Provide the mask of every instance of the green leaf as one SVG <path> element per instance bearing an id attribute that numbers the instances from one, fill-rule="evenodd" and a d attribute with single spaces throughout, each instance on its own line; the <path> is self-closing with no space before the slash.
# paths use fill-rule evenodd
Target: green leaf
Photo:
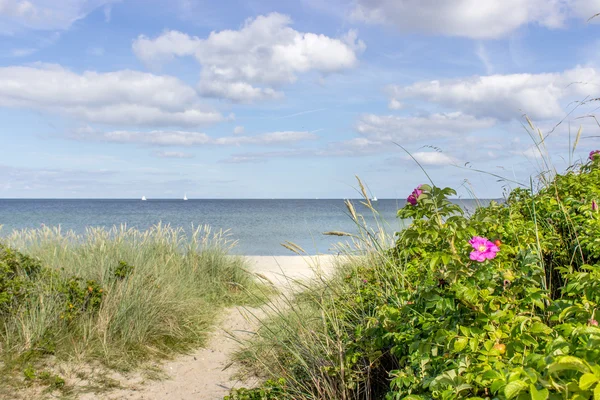
<path id="1" fill-rule="evenodd" d="M 454 351 L 459 352 L 461 351 L 467 346 L 468 342 L 468 338 L 464 337 L 459 337 L 454 343 Z"/>
<path id="2" fill-rule="evenodd" d="M 600 385 L 596 385 L 595 389 L 594 390 L 594 400 L 600 400 Z"/>
<path id="3" fill-rule="evenodd" d="M 508 400 L 509 400 L 517 396 L 521 391 L 526 390 L 529 386 L 528 384 L 521 380 L 517 380 L 507 384 L 504 390 L 504 393 L 507 399 Z"/>
<path id="4" fill-rule="evenodd" d="M 548 372 L 552 373 L 564 370 L 576 370 L 581 372 L 586 373 L 590 372 L 589 367 L 580 359 L 576 357 L 572 356 L 563 356 L 558 358 L 557 362 L 554 363 L 548 366 Z"/>
<path id="5" fill-rule="evenodd" d="M 595 375 L 591 373 L 587 373 L 583 375 L 582 375 L 579 381 L 579 386 L 581 390 L 586 390 L 590 388 L 594 383 L 598 382 L 599 378 Z"/>
<path id="6" fill-rule="evenodd" d="M 530 329 L 530 332 L 536 334 L 541 333 L 548 334 L 552 332 L 552 329 L 548 327 L 548 326 L 541 322 L 537 322 L 533 323 Z"/>
<path id="7" fill-rule="evenodd" d="M 530 387 L 531 400 L 545 400 L 549 397 L 549 393 L 548 389 L 544 388 L 538 391 L 535 385 L 531 384 Z"/>

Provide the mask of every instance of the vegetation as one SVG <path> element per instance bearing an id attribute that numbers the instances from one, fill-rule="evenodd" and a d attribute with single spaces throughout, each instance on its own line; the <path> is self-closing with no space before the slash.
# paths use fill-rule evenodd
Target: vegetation
<path id="1" fill-rule="evenodd" d="M 298 296 L 263 324 L 256 337 L 237 355 L 250 371 L 272 380 L 267 385 L 253 390 L 242 389 L 232 392 L 228 399 L 456 399 L 600 399 L 600 329 L 598 325 L 600 294 L 600 152 L 591 152 L 589 160 L 561 175 L 545 176 L 538 189 L 514 189 L 503 203 L 481 207 L 469 216 L 447 199 L 456 193 L 451 189 L 424 184 L 413 191 L 398 217 L 413 220 L 408 228 L 396 234 L 395 244 L 387 249 L 373 232 L 362 228 L 363 235 L 352 239 L 363 244 L 366 256 L 348 254 L 338 275 Z M 357 223 L 361 220 L 349 202 L 349 212 Z"/>
<path id="2" fill-rule="evenodd" d="M 140 362 L 182 351 L 201 344 L 218 310 L 227 305 L 257 303 L 266 291 L 258 286 L 246 270 L 244 258 L 226 255 L 233 244 L 223 232 L 212 232 L 208 227 L 198 228 L 189 237 L 180 229 L 159 225 L 145 232 L 123 227 L 109 230 L 90 228 L 84 236 L 61 232 L 59 228 L 46 228 L 15 232 L 2 238 L 4 243 L 0 245 L 0 358 L 3 373 L 22 377 L 14 380 L 12 384 L 45 383 L 56 389 L 65 386 L 64 380 L 53 372 L 52 363 L 68 360 L 93 361 L 112 368 L 127 369 L 138 366 Z"/>

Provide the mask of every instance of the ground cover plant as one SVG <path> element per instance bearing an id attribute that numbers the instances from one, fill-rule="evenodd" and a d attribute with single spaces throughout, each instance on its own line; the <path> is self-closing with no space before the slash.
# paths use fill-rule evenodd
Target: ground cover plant
<path id="1" fill-rule="evenodd" d="M 552 177 L 546 176 L 537 188 L 520 188 L 512 191 L 503 203 L 492 203 L 468 215 L 448 199 L 456 192 L 427 183 L 414 189 L 397 215 L 413 222 L 395 237 L 395 245 L 387 249 L 370 247 L 366 256 L 347 255 L 338 276 L 311 289 L 291 301 L 292 309 L 273 316 L 237 356 L 249 370 L 271 380 L 260 389 L 232 391 L 228 399 L 458 399 L 462 398 L 538 400 L 555 399 L 600 399 L 600 233 L 600 152 L 592 151 L 586 161 Z M 373 242 L 375 235 L 365 234 L 362 241 Z"/>
<path id="2" fill-rule="evenodd" d="M 163 357 L 201 345 L 217 313 L 225 306 L 235 304 L 256 304 L 268 290 L 259 286 L 248 271 L 243 258 L 227 254 L 233 244 L 224 232 L 213 232 L 207 227 L 196 228 L 191 234 L 161 224 L 144 232 L 124 227 L 109 229 L 90 228 L 85 235 L 61 232 L 59 228 L 44 228 L 20 231 L 2 237 L 0 247 L 0 366 L 6 376 L 14 376 L 13 384 L 45 383 L 54 388 L 63 388 L 66 382 L 54 373 L 52 365 L 57 362 L 94 362 L 112 368 L 126 370 L 139 366 L 141 362 Z"/>

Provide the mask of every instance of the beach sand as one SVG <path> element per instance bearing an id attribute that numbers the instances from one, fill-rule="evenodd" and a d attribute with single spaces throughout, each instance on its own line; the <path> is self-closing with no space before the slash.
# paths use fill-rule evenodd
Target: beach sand
<path id="1" fill-rule="evenodd" d="M 153 381 L 139 376 L 127 377 L 115 377 L 123 389 L 97 395 L 89 393 L 82 395 L 80 399 L 111 399 L 160 400 L 164 399 L 175 400 L 220 400 L 234 387 L 251 386 L 257 382 L 251 380 L 243 382 L 233 378 L 238 370 L 230 357 L 239 347 L 238 340 L 248 339 L 258 327 L 257 318 L 266 317 L 264 308 L 233 307 L 224 311 L 207 342 L 206 347 L 164 363 L 160 367 L 168 377 L 163 380 Z M 335 255 L 309 256 L 248 256 L 252 272 L 274 284 L 280 292 L 289 294 L 294 291 L 294 281 L 306 282 L 318 276 L 326 276 L 333 271 Z"/>

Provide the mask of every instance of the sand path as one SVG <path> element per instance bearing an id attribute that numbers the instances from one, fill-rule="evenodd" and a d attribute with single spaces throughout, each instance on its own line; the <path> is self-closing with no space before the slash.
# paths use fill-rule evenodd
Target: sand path
<path id="1" fill-rule="evenodd" d="M 191 354 L 179 357 L 162 365 L 162 369 L 170 378 L 158 381 L 134 379 L 128 382 L 121 382 L 125 389 L 99 395 L 87 394 L 80 397 L 82 399 L 119 399 L 150 400 L 220 400 L 234 387 L 253 385 L 252 381 L 241 382 L 233 377 L 237 370 L 230 357 L 239 346 L 238 340 L 248 338 L 257 327 L 257 319 L 265 316 L 264 308 L 253 308 L 235 307 L 226 310 L 208 339 L 206 347 L 198 350 Z M 326 275 L 333 270 L 333 256 L 306 257 L 294 256 L 254 256 L 249 258 L 253 271 L 269 279 L 282 293 L 288 293 L 293 290 L 293 281 L 306 281 L 315 277 L 315 270 Z"/>

